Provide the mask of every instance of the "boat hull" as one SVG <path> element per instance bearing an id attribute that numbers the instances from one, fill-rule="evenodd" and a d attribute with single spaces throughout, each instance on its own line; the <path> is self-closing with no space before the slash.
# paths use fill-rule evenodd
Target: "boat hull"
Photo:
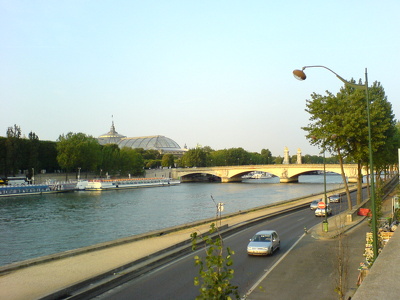
<path id="1" fill-rule="evenodd" d="M 78 185 L 78 190 L 93 191 L 100 191 L 113 190 L 130 189 L 142 188 L 153 187 L 158 187 L 176 185 L 180 183 L 180 181 L 162 178 L 153 178 L 149 179 L 146 178 L 142 179 L 129 179 L 107 180 L 97 180 L 87 181 Z"/>
<path id="2" fill-rule="evenodd" d="M 3 188 L 5 187 L 0 187 L 0 197 L 10 197 L 21 196 L 38 195 L 47 194 L 62 193 L 74 191 L 76 190 L 75 188 L 71 189 L 51 189 L 51 187 L 47 185 L 31 185 L 27 186 L 9 187 Z"/>

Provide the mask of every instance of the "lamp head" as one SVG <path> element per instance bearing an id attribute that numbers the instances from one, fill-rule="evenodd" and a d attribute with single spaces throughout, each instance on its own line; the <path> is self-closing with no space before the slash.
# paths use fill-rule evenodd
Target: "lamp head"
<path id="1" fill-rule="evenodd" d="M 293 74 L 295 78 L 302 81 L 306 79 L 306 74 L 302 71 L 304 70 L 299 70 L 297 69 L 293 71 Z"/>
<path id="2" fill-rule="evenodd" d="M 307 76 L 306 75 L 303 71 L 304 69 L 302 70 L 294 70 L 293 73 L 294 78 L 296 78 L 298 80 L 306 80 Z"/>

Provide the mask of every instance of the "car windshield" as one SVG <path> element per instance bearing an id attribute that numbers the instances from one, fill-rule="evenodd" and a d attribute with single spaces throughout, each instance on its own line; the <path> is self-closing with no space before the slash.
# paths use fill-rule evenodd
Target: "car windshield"
<path id="1" fill-rule="evenodd" d="M 253 237 L 253 241 L 268 242 L 272 241 L 271 240 L 271 236 L 269 235 L 257 235 Z"/>

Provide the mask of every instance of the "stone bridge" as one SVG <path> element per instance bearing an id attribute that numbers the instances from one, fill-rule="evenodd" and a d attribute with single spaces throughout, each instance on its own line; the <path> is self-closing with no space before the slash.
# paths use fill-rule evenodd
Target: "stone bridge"
<path id="1" fill-rule="evenodd" d="M 211 177 L 219 177 L 222 182 L 238 182 L 242 181 L 242 176 L 255 171 L 266 172 L 279 177 L 281 183 L 298 182 L 298 177 L 301 175 L 317 171 L 324 171 L 324 164 L 270 164 L 268 165 L 253 165 L 231 166 L 207 167 L 182 168 L 172 169 L 172 178 L 179 179 L 184 182 L 196 181 L 196 177 L 203 175 Z M 349 182 L 357 182 L 357 164 L 344 164 L 343 166 L 345 174 Z M 340 164 L 326 164 L 325 166 L 326 172 L 331 172 L 341 174 Z M 367 174 L 366 170 L 362 169 L 363 175 Z"/>

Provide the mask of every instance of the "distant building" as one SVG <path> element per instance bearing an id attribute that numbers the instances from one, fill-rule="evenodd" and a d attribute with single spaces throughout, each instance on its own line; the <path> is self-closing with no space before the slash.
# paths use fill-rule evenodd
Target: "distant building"
<path id="1" fill-rule="evenodd" d="M 98 137 L 98 140 L 99 144 L 103 145 L 108 144 L 117 144 L 119 143 L 121 139 L 126 138 L 126 136 L 121 135 L 116 132 L 114 124 L 114 122 L 112 122 L 112 124 L 111 128 L 109 132 L 102 135 Z"/>
<path id="2" fill-rule="evenodd" d="M 98 137 L 98 141 L 100 145 L 111 144 L 117 144 L 119 148 L 128 147 L 135 149 L 136 148 L 142 148 L 145 150 L 157 150 L 161 154 L 172 154 L 178 157 L 182 156 L 188 149 L 183 149 L 173 140 L 167 137 L 159 135 L 154 136 L 134 137 L 129 138 L 116 132 L 113 121 L 110 131 Z"/>

